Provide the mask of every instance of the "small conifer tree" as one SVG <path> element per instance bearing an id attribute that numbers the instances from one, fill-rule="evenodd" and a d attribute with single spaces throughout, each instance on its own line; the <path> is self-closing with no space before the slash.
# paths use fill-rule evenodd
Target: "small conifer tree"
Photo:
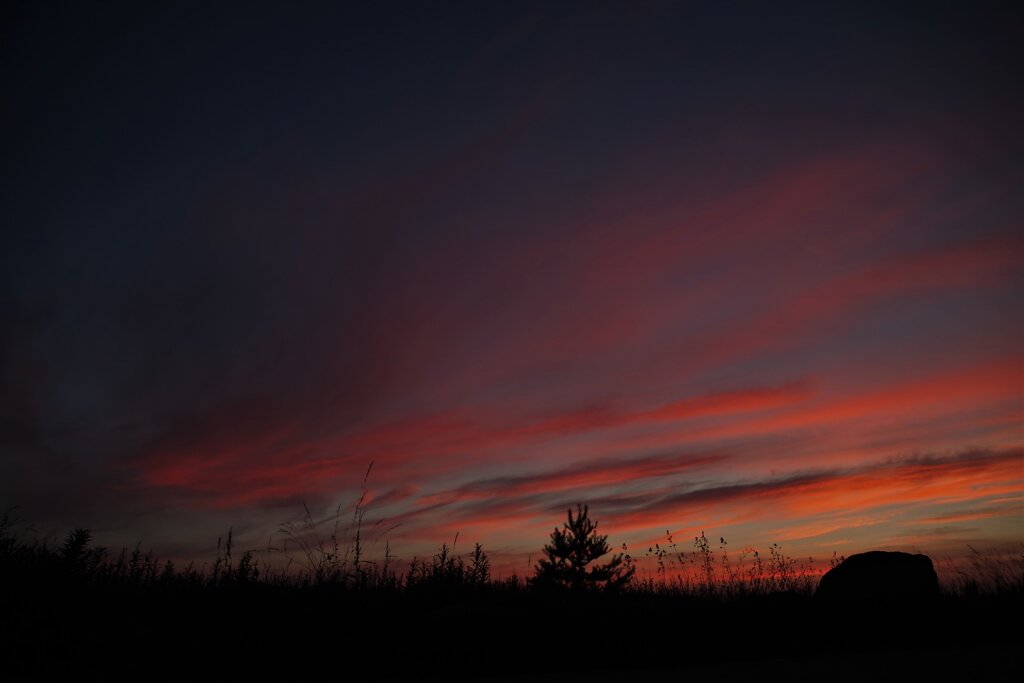
<path id="1" fill-rule="evenodd" d="M 596 534 L 598 523 L 589 518 L 587 506 L 577 505 L 576 516 L 569 508 L 567 521 L 562 529 L 555 528 L 551 535 L 551 541 L 542 549 L 546 557 L 538 562 L 533 582 L 535 586 L 569 588 L 574 590 L 601 589 L 616 589 L 628 584 L 634 575 L 635 569 L 623 554 L 615 554 L 608 562 L 597 564 L 596 560 L 609 553 L 610 549 L 607 542 L 607 536 Z"/>

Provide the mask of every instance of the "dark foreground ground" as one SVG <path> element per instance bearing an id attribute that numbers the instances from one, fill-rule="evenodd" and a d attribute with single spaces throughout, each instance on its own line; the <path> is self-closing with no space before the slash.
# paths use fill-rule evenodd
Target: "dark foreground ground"
<path id="1" fill-rule="evenodd" d="M 977 647 L 962 649 L 901 649 L 826 655 L 790 656 L 735 662 L 723 662 L 712 665 L 643 670 L 634 672 L 610 671 L 585 672 L 570 674 L 529 674 L 514 676 L 499 676 L 482 679 L 491 683 L 517 683 L 524 682 L 553 683 L 561 681 L 590 681 L 598 683 L 635 679 L 651 683 L 664 683 L 703 678 L 721 681 L 826 681 L 838 683 L 872 681 L 1019 681 L 1024 662 L 1019 648 Z"/>
<path id="2" fill-rule="evenodd" d="M 214 587 L 107 587 L 64 584 L 22 591 L 5 589 L 0 624 L 4 675 L 17 680 L 95 672 L 114 678 L 205 678 L 212 673 L 263 679 L 275 674 L 335 680 L 643 681 L 710 680 L 1016 680 L 1022 670 L 1021 601 L 1013 597 L 946 597 L 927 604 L 822 604 L 803 594 L 764 595 L 723 600 L 655 593 L 579 596 L 537 593 L 524 589 L 486 589 L 460 595 L 337 591 L 321 587 L 230 586 Z"/>
<path id="3" fill-rule="evenodd" d="M 371 563 L 346 563 L 320 549 L 307 555 L 315 570 L 301 575 L 260 570 L 249 553 L 232 560 L 231 536 L 213 564 L 200 571 L 161 563 L 138 551 L 116 555 L 91 546 L 88 532 L 76 529 L 59 547 L 11 533 L 5 516 L 0 522 L 0 681 L 85 679 L 194 680 L 223 679 L 331 681 L 684 681 L 1017 681 L 1024 669 L 1024 554 L 978 555 L 972 573 L 943 595 L 927 590 L 916 602 L 905 598 L 913 592 L 884 581 L 874 589 L 890 593 L 887 599 L 814 599 L 812 583 L 779 554 L 763 572 L 760 563 L 748 568 L 749 581 L 706 581 L 675 586 L 640 581 L 618 591 L 555 589 L 552 584 L 492 580 L 480 545 L 464 560 L 445 546 L 428 562 L 411 561 L 402 575 Z M 709 551 L 699 558 L 711 568 Z"/>

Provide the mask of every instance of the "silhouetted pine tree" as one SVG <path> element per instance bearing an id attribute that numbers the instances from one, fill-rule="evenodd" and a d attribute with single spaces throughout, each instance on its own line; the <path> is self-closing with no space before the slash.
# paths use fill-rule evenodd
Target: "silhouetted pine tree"
<path id="1" fill-rule="evenodd" d="M 563 529 L 555 528 L 551 535 L 551 541 L 542 549 L 547 558 L 539 561 L 533 581 L 534 585 L 545 587 L 561 587 L 581 590 L 598 588 L 613 589 L 626 585 L 633 577 L 635 569 L 622 554 L 615 554 L 607 563 L 597 564 L 593 562 L 610 552 L 606 536 L 596 534 L 598 523 L 589 519 L 587 506 L 578 505 L 575 518 L 571 509 L 568 510 L 568 520 Z"/>

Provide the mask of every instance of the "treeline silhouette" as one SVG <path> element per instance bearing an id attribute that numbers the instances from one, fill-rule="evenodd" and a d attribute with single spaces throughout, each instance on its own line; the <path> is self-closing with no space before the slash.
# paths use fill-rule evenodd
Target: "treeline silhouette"
<path id="1" fill-rule="evenodd" d="M 59 543 L 18 530 L 8 514 L 0 523 L 0 640 L 8 670 L 22 675 L 85 670 L 109 660 L 145 663 L 184 675 L 208 660 L 248 670 L 298 656 L 334 666 L 359 679 L 415 678 L 460 679 L 502 674 L 625 672 L 680 666 L 696 668 L 797 657 L 849 658 L 864 653 L 909 653 L 913 659 L 931 652 L 963 651 L 970 662 L 982 650 L 990 667 L 1003 667 L 1019 661 L 1020 609 L 1024 604 L 1024 554 L 974 554 L 974 563 L 932 603 L 912 605 L 824 605 L 812 599 L 816 573 L 771 546 L 766 558 L 750 553 L 742 561 L 729 555 L 724 538 L 716 551 L 702 532 L 688 552 L 679 549 L 671 536 L 645 553 L 654 569 L 641 577 L 629 552 L 614 553 L 583 506 L 551 535 L 532 576 L 495 578 L 486 550 L 478 543 L 465 555 L 445 544 L 431 557 L 400 563 L 387 547 L 383 558 L 368 559 L 363 548 L 358 510 L 350 536 L 338 524 L 324 537 L 307 509 L 304 521 L 281 529 L 294 550 L 275 565 L 249 551 L 238 553 L 230 532 L 218 544 L 217 556 L 209 564 L 177 566 L 137 547 L 114 553 L 94 545 L 89 530 L 75 529 Z M 401 656 L 373 656 L 383 646 Z"/>

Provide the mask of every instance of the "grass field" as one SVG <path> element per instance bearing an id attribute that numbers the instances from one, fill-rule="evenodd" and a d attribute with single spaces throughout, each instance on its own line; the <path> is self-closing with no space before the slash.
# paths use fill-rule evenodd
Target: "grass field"
<path id="1" fill-rule="evenodd" d="M 1023 548 L 999 553 L 975 553 L 972 563 L 947 576 L 940 598 L 926 603 L 822 604 L 812 596 L 817 576 L 771 545 L 767 553 L 733 558 L 699 536 L 690 550 L 652 548 L 653 571 L 616 590 L 556 590 L 519 578 L 491 579 L 486 551 L 478 545 L 461 555 L 444 545 L 433 557 L 399 564 L 391 558 L 362 558 L 357 538 L 317 537 L 301 526 L 292 530 L 298 555 L 275 565 L 233 548 L 230 534 L 223 539 L 217 556 L 202 567 L 178 567 L 137 549 L 114 553 L 94 547 L 86 530 L 75 530 L 59 543 L 15 529 L 6 518 L 0 533 L 0 620 L 6 670 L 19 679 L 113 669 L 181 679 L 213 670 L 257 675 L 281 668 L 302 676 L 343 680 L 414 679 L 549 680 L 678 680 L 682 678 L 859 680 L 881 667 L 895 676 L 971 674 L 973 680 L 999 680 L 1019 667 L 1024 583 Z"/>

